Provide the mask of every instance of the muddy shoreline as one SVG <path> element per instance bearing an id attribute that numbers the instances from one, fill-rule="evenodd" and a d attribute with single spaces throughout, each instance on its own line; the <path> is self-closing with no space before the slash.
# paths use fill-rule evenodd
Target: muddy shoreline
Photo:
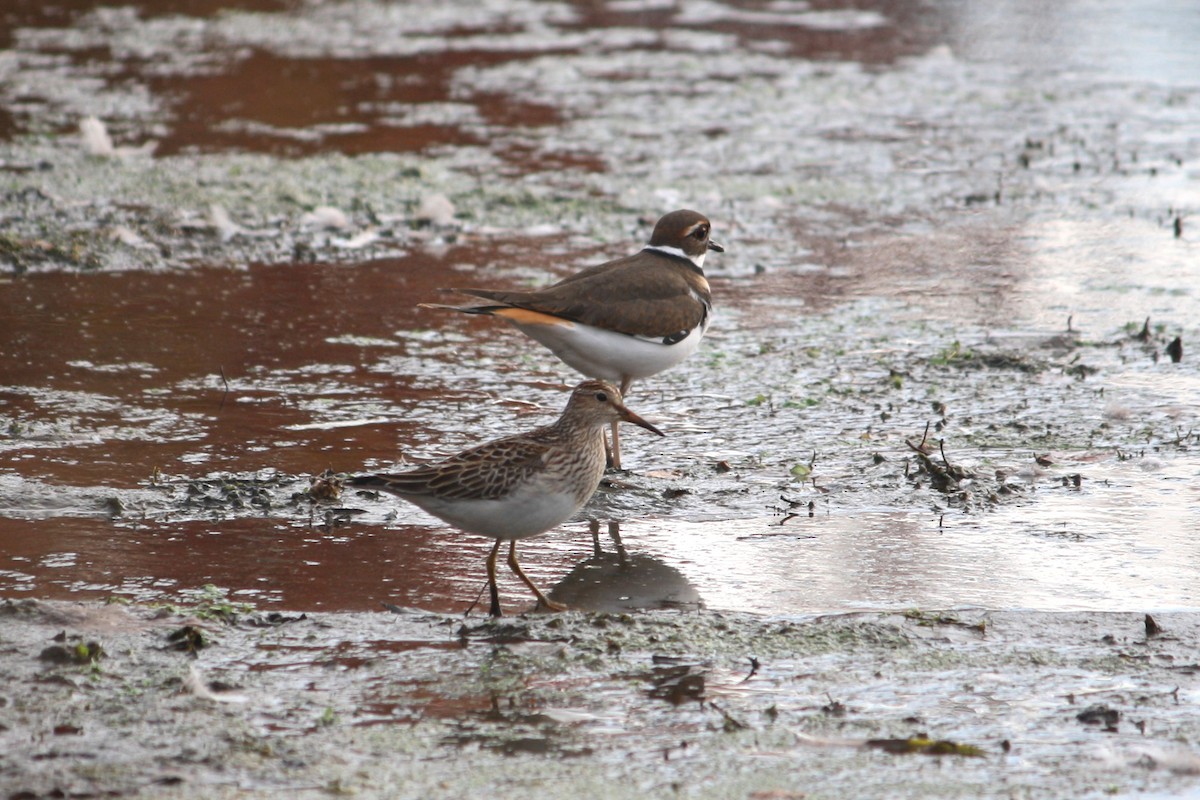
<path id="1" fill-rule="evenodd" d="M 115 605 L 21 602 L 4 604 L 5 783 L 11 797 L 115 795 L 214 797 L 294 791 L 400 797 L 460 797 L 486 786 L 500 796 L 514 796 L 538 785 L 554 796 L 828 797 L 915 797 L 1095 796 L 1174 793 L 1196 784 L 1200 761 L 1186 743 L 1200 733 L 1194 707 L 1194 646 L 1200 617 L 1190 613 L 1157 615 L 1152 635 L 1137 614 L 1051 614 L 970 609 L 777 618 L 717 613 L 570 614 L 489 621 L 416 612 L 271 616 L 238 610 L 216 597 L 185 612 Z M 926 753 L 923 740 L 936 740 L 949 754 Z"/>

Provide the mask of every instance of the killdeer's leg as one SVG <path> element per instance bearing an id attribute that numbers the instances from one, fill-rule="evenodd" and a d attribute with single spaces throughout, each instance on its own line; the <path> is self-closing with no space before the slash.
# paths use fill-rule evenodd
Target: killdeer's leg
<path id="1" fill-rule="evenodd" d="M 620 452 L 620 445 L 619 422 L 613 422 L 611 426 L 611 446 L 610 461 L 613 468 L 619 470 L 621 469 Z"/>
<path id="2" fill-rule="evenodd" d="M 496 573 L 496 559 L 503 540 L 497 539 L 487 559 L 488 586 L 490 594 L 490 604 L 489 616 L 498 617 L 502 616 L 499 598 Z"/>
<path id="3" fill-rule="evenodd" d="M 611 440 L 612 444 L 610 461 L 611 465 L 614 469 L 621 469 L 620 452 L 620 444 L 619 423 L 615 421 L 611 424 Z M 628 377 L 623 377 L 621 383 L 620 390 L 623 399 L 629 388 L 632 379 Z"/>
<path id="4" fill-rule="evenodd" d="M 627 554 L 620 536 L 619 521 L 608 521 L 608 532 L 615 546 L 618 557 L 618 564 L 623 567 L 628 566 L 629 560 Z"/>
<path id="5" fill-rule="evenodd" d="M 600 544 L 599 535 L 599 521 L 595 519 L 589 519 L 589 531 L 592 537 L 593 549 L 593 558 L 599 558 L 604 554 Z"/>
<path id="6" fill-rule="evenodd" d="M 537 609 L 545 608 L 552 611 L 566 611 L 569 607 L 551 600 L 542 593 L 538 588 L 525 574 L 517 561 L 515 549 L 516 540 L 511 540 L 508 559 L 508 564 L 514 573 L 521 579 L 537 598 Z"/>

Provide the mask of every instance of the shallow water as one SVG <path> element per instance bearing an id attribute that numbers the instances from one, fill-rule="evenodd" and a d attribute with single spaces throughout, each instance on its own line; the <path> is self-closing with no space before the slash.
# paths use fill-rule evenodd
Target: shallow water
<path id="1" fill-rule="evenodd" d="M 556 414 L 558 365 L 534 351 L 519 369 L 511 363 L 531 348 L 506 330 L 451 316 L 449 336 L 412 326 L 431 321 L 395 296 L 431 293 L 451 264 L 470 260 L 473 252 L 462 247 L 440 263 L 421 257 L 338 267 L 257 267 L 172 274 L 39 275 L 19 284 L 29 316 L 4 342 L 19 370 L 3 393 L 23 432 L 4 446 L 5 559 L 0 584 L 6 592 L 56 597 L 174 598 L 208 583 L 228 589 L 233 598 L 281 608 L 371 610 L 385 603 L 446 611 L 462 609 L 481 589 L 486 541 L 461 536 L 402 504 L 345 495 L 337 506 L 363 512 L 349 515 L 290 499 L 324 468 L 347 471 L 390 462 L 400 453 L 420 458 Z M 635 431 L 626 440 L 635 470 L 626 488 L 606 489 L 585 515 L 620 522 L 623 562 L 606 530 L 595 541 L 609 560 L 596 562 L 585 523 L 521 544 L 524 564 L 535 580 L 578 607 L 696 607 L 776 613 L 847 609 L 965 606 L 1072 610 L 1197 608 L 1197 465 L 1184 455 L 1119 459 L 1108 450 L 1055 454 L 1062 464 L 1020 479 L 1030 493 L 991 511 L 922 510 L 922 493 L 904 490 L 899 500 L 834 455 L 833 492 L 822 495 L 745 459 L 788 427 L 786 422 L 745 419 L 742 432 L 713 433 L 727 412 L 709 402 L 672 414 L 672 399 L 659 389 L 629 402 L 672 431 L 672 438 L 648 452 Z M 1142 414 L 1166 407 L 1180 428 L 1193 419 L 1196 375 L 1128 370 L 1110 377 L 1104 393 Z M 726 458 L 742 464 L 734 484 L 687 472 Z M 812 514 L 781 501 L 779 491 L 817 503 Z M 733 351 L 742 337 L 728 329 L 713 340 Z M 525 597 L 507 585 L 509 609 L 525 608 Z M 1087 474 L 1082 488 L 1062 484 L 1060 475 Z M 444 382 L 465 352 L 474 364 Z M 969 407 L 974 388 L 948 385 Z M 736 364 L 722 387 L 738 396 Z M 660 493 L 686 493 L 673 512 Z M 874 447 L 902 459 L 897 440 Z M 801 414 L 843 416 L 836 405 Z M 238 482 L 231 500 L 223 476 Z"/>
<path id="2" fill-rule="evenodd" d="M 727 253 L 708 262 L 720 314 L 698 357 L 635 388 L 629 405 L 670 432 L 663 443 L 628 434 L 629 465 L 574 523 L 520 547 L 534 580 L 581 608 L 692 606 L 782 614 L 837 609 L 935 607 L 1132 610 L 1197 608 L 1200 379 L 1190 347 L 1200 338 L 1194 214 L 1200 206 L 1200 64 L 1194 50 L 1200 18 L 1187 4 L 1000 4 L 983 8 L 882 3 L 866 10 L 714 2 L 683 11 L 652 4 L 491 9 L 476 28 L 433 14 L 418 30 L 385 8 L 253 3 L 221 15 L 202 2 L 107 11 L 81 1 L 51 15 L 23 3 L 0 20 L 52 97 L 6 95 L 4 137 L 73 130 L 74 115 L 103 99 L 119 144 L 158 143 L 156 167 L 173 182 L 191 177 L 178 154 L 308 156 L 405 151 L 475 183 L 455 201 L 487 200 L 446 230 L 417 229 L 364 202 L 352 210 L 353 225 L 385 230 L 383 256 L 330 244 L 342 233 L 287 232 L 289 221 L 268 212 L 215 256 L 155 270 L 34 271 L 1 281 L 0 594 L 171 599 L 209 583 L 270 608 L 373 610 L 382 604 L 462 611 L 481 588 L 487 541 L 462 538 L 412 508 L 350 494 L 321 505 L 300 497 L 312 476 L 423 460 L 554 417 L 576 376 L 512 331 L 489 321 L 415 308 L 445 286 L 537 283 L 640 246 L 658 209 L 687 204 L 706 210 Z M 931 422 L 950 459 L 975 472 L 958 493 L 932 490 L 910 449 Z M 525 225 L 526 205 L 564 196 L 620 205 L 621 228 L 595 229 L 601 210 L 533 210 L 540 228 Z M 181 227 L 166 234 L 175 253 L 216 237 Z M 266 264 L 245 255 L 289 246 L 301 256 Z M 25 168 L 5 171 L 12 192 L 38 183 Z M 519 202 L 487 194 L 508 181 L 530 192 Z M 528 599 L 506 580 L 506 607 L 523 610 Z M 1182 336 L 1185 360 L 1173 365 L 1163 347 Z M 124 197 L 93 216 L 128 212 L 137 202 Z M 290 89 L 256 103 L 260 82 Z M 623 557 L 606 530 L 619 524 Z"/>
<path id="3" fill-rule="evenodd" d="M 739 608 L 769 614 L 781 611 L 975 607 L 1040 609 L 1059 611 L 1141 609 L 1149 611 L 1195 609 L 1200 602 L 1200 555 L 1195 466 L 1174 466 L 1157 475 L 1153 498 L 1144 496 L 1150 483 L 1137 465 L 1092 473 L 1093 480 L 1109 481 L 1115 490 L 1085 493 L 1066 487 L 1041 491 L 1035 501 L 1007 507 L 985 518 L 889 511 L 866 511 L 735 520 L 719 523 L 650 522 L 623 528 L 624 538 L 676 565 L 710 608 Z"/>

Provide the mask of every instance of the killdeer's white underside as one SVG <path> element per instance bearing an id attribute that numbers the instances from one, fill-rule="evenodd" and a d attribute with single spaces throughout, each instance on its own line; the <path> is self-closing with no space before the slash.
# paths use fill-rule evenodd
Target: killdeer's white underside
<path id="1" fill-rule="evenodd" d="M 693 329 L 685 338 L 668 345 L 661 339 L 652 339 L 624 334 L 546 316 L 544 321 L 532 319 L 510 321 L 524 333 L 547 347 L 560 359 L 579 372 L 619 384 L 629 380 L 647 377 L 663 371 L 685 360 L 698 350 L 704 330 L 703 326 Z"/>

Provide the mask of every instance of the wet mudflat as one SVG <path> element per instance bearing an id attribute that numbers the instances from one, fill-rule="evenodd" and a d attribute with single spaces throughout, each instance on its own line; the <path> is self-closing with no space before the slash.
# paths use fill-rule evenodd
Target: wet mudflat
<path id="1" fill-rule="evenodd" d="M 36 740 L 6 732 L 6 782 L 26 796 L 52 792 L 224 797 L 295 792 L 400 797 L 518 796 L 534 787 L 550 796 L 840 797 L 1079 796 L 1176 796 L 1195 784 L 1197 719 L 1188 686 L 1195 674 L 1195 614 L 1159 614 L 1160 634 L 1148 636 L 1142 615 L 963 610 L 955 614 L 859 614 L 781 618 L 722 613 L 569 614 L 492 623 L 428 614 L 241 615 L 237 624 L 221 624 L 211 616 L 228 610 L 218 597 L 189 607 L 211 620 L 112 606 L 20 602 L 2 607 L 7 650 L 42 655 L 5 659 L 10 680 L 6 716 L 21 731 L 34 729 L 18 720 L 37 715 Z M 77 649 L 98 643 L 107 654 L 93 666 L 73 662 Z M 189 642 L 206 645 L 193 659 L 184 651 Z"/>
<path id="2" fill-rule="evenodd" d="M 1195 210 L 1200 203 L 1199 15 L 1184 4 L 1083 2 L 1055 10 L 1017 3 L 982 9 L 883 3 L 867 9 L 796 4 L 496 4 L 484 7 L 255 3 L 221 11 L 200 3 L 111 6 L 18 4 L 0 15 L 3 279 L 0 283 L 0 592 L 4 593 L 0 778 L 11 796 L 141 793 L 202 796 L 297 789 L 393 796 L 458 796 L 487 785 L 568 795 L 803 796 L 1135 796 L 1196 788 L 1195 613 L 1200 604 L 1196 338 Z M 579 520 L 521 547 L 529 575 L 579 612 L 493 624 L 461 615 L 481 588 L 487 542 L 460 537 L 414 509 L 356 494 L 313 491 L 316 475 L 422 461 L 555 416 L 575 375 L 519 335 L 490 322 L 416 308 L 444 286 L 538 284 L 641 245 L 658 213 L 682 205 L 706 212 L 727 252 L 706 262 L 720 314 L 695 359 L 636 386 L 628 405 L 670 434 L 626 437 L 628 473 L 612 473 Z M 79 119 L 103 118 L 115 150 L 81 144 Z M 936 756 L 893 742 L 921 733 L 964 746 Z M 506 609 L 526 610 L 525 593 L 504 584 Z"/>

